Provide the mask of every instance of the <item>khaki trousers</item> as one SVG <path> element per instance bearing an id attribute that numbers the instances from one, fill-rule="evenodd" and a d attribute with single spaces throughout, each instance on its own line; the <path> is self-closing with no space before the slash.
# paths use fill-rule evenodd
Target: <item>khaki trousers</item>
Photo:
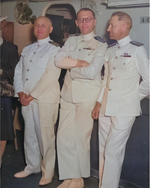
<path id="1" fill-rule="evenodd" d="M 108 116 L 106 116 L 101 113 L 100 112 L 99 119 L 99 143 L 100 149 L 99 147 L 100 157 L 99 164 L 100 184 L 100 188 L 118 188 L 119 184 L 120 177 L 125 150 L 126 143 L 129 137 L 131 130 L 133 124 L 135 120 L 135 117 L 129 117 L 123 116 L 125 117 L 118 116 L 114 117 Z"/>
<path id="2" fill-rule="evenodd" d="M 23 106 L 22 109 L 22 113 L 24 118 L 25 124 L 24 146 L 26 163 L 27 165 L 25 169 L 26 170 L 32 173 L 39 172 L 42 168 L 42 175 L 43 177 L 51 179 L 52 178 L 54 173 L 55 157 L 55 141 L 54 126 L 56 122 L 58 113 L 58 104 L 42 103 L 38 103 L 34 101 L 33 101 L 27 106 Z"/>
<path id="3" fill-rule="evenodd" d="M 60 116 L 59 125 L 57 135 L 57 145 L 58 157 L 59 173 L 59 177 L 62 181 L 62 179 L 77 178 L 85 177 L 85 178 L 90 176 L 90 142 L 91 134 L 93 126 L 93 120 L 91 116 L 91 113 L 95 105 L 95 101 L 89 101 L 81 103 L 69 103 L 61 99 L 61 103 Z"/>

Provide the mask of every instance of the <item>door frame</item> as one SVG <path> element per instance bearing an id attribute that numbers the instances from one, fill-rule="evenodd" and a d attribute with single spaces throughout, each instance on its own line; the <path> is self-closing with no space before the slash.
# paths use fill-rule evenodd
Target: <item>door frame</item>
<path id="1" fill-rule="evenodd" d="M 43 8 L 41 16 L 45 16 L 46 12 L 48 9 L 49 8 L 53 5 L 60 4 L 67 4 L 71 5 L 74 9 L 76 13 L 80 10 L 81 6 L 81 0 L 76 0 L 76 2 L 73 1 L 75 0 L 65 0 L 63 1 L 59 0 L 57 1 L 52 1 L 46 4 L 47 5 Z"/>

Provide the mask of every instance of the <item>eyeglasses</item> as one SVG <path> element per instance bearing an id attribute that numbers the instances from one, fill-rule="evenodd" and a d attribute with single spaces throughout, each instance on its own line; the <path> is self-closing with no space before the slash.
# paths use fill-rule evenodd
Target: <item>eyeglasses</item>
<path id="1" fill-rule="evenodd" d="M 81 18 L 76 20 L 80 23 L 83 23 L 85 19 L 86 24 L 87 23 L 90 23 L 92 19 L 96 19 L 94 18 Z"/>

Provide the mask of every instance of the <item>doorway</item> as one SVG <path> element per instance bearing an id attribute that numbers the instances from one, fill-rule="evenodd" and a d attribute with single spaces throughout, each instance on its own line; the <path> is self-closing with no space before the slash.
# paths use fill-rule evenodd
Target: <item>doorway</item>
<path id="1" fill-rule="evenodd" d="M 75 10 L 74 9 L 71 5 L 67 4 L 53 4 L 55 5 L 51 5 L 47 10 L 45 16 L 51 19 L 53 26 L 53 31 L 50 36 L 52 40 L 60 45 L 60 47 L 62 47 L 64 43 L 69 36 L 69 34 L 73 34 L 79 31 L 75 24 L 76 14 Z"/>
<path id="2" fill-rule="evenodd" d="M 47 17 L 51 19 L 53 27 L 53 31 L 50 35 L 50 38 L 55 42 L 61 47 L 63 46 L 66 40 L 69 36 L 70 34 L 74 34 L 78 32 L 79 32 L 79 30 L 76 26 L 75 21 L 76 17 L 76 13 L 75 10 L 72 5 L 68 4 L 53 4 L 46 10 L 45 15 Z M 62 69 L 61 72 L 59 80 L 60 85 L 60 89 L 61 89 L 63 85 L 64 79 L 66 73 L 66 69 Z"/>

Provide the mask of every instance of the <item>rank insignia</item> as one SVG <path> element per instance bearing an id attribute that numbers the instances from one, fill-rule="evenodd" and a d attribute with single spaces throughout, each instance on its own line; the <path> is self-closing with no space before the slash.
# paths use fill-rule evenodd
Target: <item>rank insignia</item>
<path id="1" fill-rule="evenodd" d="M 116 41 L 115 43 L 110 44 L 109 43 L 108 48 L 115 46 L 117 43 Z"/>
<path id="2" fill-rule="evenodd" d="M 89 50 L 96 50 L 93 48 L 87 47 L 89 48 L 84 48 L 82 49 Z"/>
<path id="3" fill-rule="evenodd" d="M 95 39 L 103 43 L 107 42 L 106 41 L 106 40 L 98 36 L 94 36 Z"/>
<path id="4" fill-rule="evenodd" d="M 121 57 L 130 57 L 132 56 L 127 53 L 123 53 L 125 54 L 120 56 Z"/>
<path id="5" fill-rule="evenodd" d="M 130 43 L 134 45 L 139 47 L 143 45 L 145 45 L 141 43 L 136 41 L 130 41 Z"/>

